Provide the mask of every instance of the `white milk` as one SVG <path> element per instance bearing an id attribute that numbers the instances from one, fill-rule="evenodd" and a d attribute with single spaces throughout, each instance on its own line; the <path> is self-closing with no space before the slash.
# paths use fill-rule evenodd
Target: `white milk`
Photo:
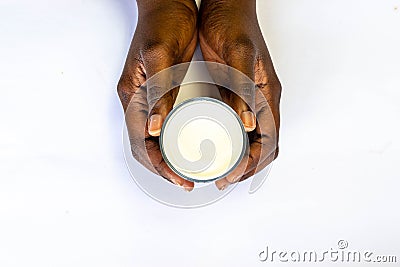
<path id="1" fill-rule="evenodd" d="M 212 181 L 224 177 L 235 168 L 243 157 L 245 147 L 247 143 L 247 137 L 240 119 L 232 109 L 224 103 L 215 99 L 204 97 L 196 97 L 185 101 L 176 106 L 167 117 L 162 129 L 160 139 L 160 145 L 164 159 L 171 169 L 179 175 L 189 180 L 197 182 L 203 182 Z"/>

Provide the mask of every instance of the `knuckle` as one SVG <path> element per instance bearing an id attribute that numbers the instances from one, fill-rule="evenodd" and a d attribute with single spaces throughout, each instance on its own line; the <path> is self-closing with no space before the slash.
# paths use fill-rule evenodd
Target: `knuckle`
<path id="1" fill-rule="evenodd" d="M 226 45 L 225 50 L 225 51 L 231 55 L 235 56 L 236 55 L 243 57 L 243 56 L 250 57 L 255 57 L 256 47 L 252 39 L 249 35 L 245 34 L 244 34 L 236 36 L 231 42 L 230 42 Z"/>
<path id="2" fill-rule="evenodd" d="M 277 78 L 276 78 L 273 83 L 273 86 L 275 93 L 276 91 L 276 95 L 280 97 L 278 98 L 280 98 L 282 90 L 282 85 L 279 79 Z"/>
<path id="3" fill-rule="evenodd" d="M 197 22 L 197 14 L 198 10 L 196 4 L 191 0 L 183 0 L 185 1 L 182 1 L 175 7 L 175 11 L 173 15 L 180 21 L 180 24 L 185 30 L 192 31 L 195 29 Z"/>
<path id="4" fill-rule="evenodd" d="M 126 90 L 124 84 L 125 83 L 122 79 L 122 78 L 118 81 L 117 86 L 117 92 L 120 97 L 121 97 L 121 96 Z"/>
<path id="5" fill-rule="evenodd" d="M 279 103 L 281 98 L 282 90 L 282 85 L 280 81 L 278 80 L 280 79 L 276 79 L 276 81 L 274 81 L 272 86 L 274 93 L 274 103 L 280 104 Z"/>
<path id="6" fill-rule="evenodd" d="M 277 147 L 275 151 L 275 152 L 273 160 L 274 160 L 278 157 L 279 153 L 279 147 Z"/>
<path id="7" fill-rule="evenodd" d="M 149 116 L 150 116 L 156 113 L 161 115 L 166 116 L 169 111 L 172 110 L 175 100 L 174 96 L 170 93 L 165 94 L 149 100 L 148 101 L 150 109 L 150 112 Z"/>
<path id="8" fill-rule="evenodd" d="M 122 76 L 117 85 L 117 93 L 121 102 L 124 107 L 126 107 L 130 101 L 133 95 L 135 90 L 134 89 L 132 86 L 130 81 L 124 77 L 123 78 Z"/>
<path id="9" fill-rule="evenodd" d="M 145 58 L 164 58 L 168 57 L 173 54 L 173 50 L 171 45 L 169 45 L 164 41 L 152 40 L 148 40 L 144 42 L 143 41 L 142 52 L 142 56 Z"/>

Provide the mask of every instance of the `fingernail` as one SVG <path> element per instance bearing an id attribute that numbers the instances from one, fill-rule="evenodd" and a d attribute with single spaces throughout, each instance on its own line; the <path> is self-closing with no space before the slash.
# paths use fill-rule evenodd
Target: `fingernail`
<path id="1" fill-rule="evenodd" d="M 155 114 L 150 117 L 148 128 L 149 134 L 153 136 L 157 136 L 160 135 L 162 123 L 162 118 L 160 114 Z"/>
<path id="2" fill-rule="evenodd" d="M 185 186 L 184 184 L 183 189 L 187 192 L 191 192 L 193 189 L 193 187 Z"/>
<path id="3" fill-rule="evenodd" d="M 171 181 L 176 185 L 181 187 L 183 185 L 182 181 L 174 179 L 175 178 L 171 178 Z"/>
<path id="4" fill-rule="evenodd" d="M 240 180 L 240 179 L 242 175 L 234 176 L 232 175 L 234 174 L 231 174 L 227 176 L 226 179 L 227 181 L 231 183 L 235 183 Z"/>
<path id="5" fill-rule="evenodd" d="M 225 184 L 218 189 L 221 191 L 222 191 L 226 189 L 229 185 L 230 184 Z"/>
<path id="6" fill-rule="evenodd" d="M 234 177 L 236 178 L 232 179 L 232 183 L 235 183 L 239 181 L 241 177 L 242 176 L 237 176 L 239 177 Z"/>
<path id="7" fill-rule="evenodd" d="M 256 125 L 256 119 L 254 113 L 250 111 L 243 111 L 240 116 L 243 123 L 246 131 L 251 131 L 255 129 Z"/>

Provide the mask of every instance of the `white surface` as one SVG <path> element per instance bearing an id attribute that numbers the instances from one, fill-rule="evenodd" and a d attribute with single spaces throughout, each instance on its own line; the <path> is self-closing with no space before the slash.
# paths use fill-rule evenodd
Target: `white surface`
<path id="1" fill-rule="evenodd" d="M 299 250 L 311 249 L 319 251 L 335 246 L 339 239 L 346 239 L 352 249 L 369 249 L 384 255 L 397 255 L 400 259 L 399 172 L 400 58 L 400 0 L 375 1 L 335 0 L 326 1 L 308 0 L 299 1 L 279 0 L 258 1 L 259 18 L 284 89 L 282 99 L 281 153 L 263 187 L 253 195 L 247 195 L 248 182 L 217 203 L 200 209 L 186 210 L 172 208 L 159 204 L 141 192 L 130 177 L 123 159 L 121 139 L 123 116 L 115 90 L 135 24 L 136 14 L 134 1 L 102 0 L 17 1 L 1 0 L 0 5 L 0 221 L 0 266 L 256 266 L 269 265 L 258 261 L 258 253 L 268 245 L 276 249 Z"/>

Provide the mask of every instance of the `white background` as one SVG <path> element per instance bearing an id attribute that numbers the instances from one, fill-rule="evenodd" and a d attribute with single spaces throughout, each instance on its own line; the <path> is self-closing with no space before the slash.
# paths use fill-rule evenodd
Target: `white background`
<path id="1" fill-rule="evenodd" d="M 123 114 L 115 89 L 136 23 L 136 7 L 133 0 L 92 0 L 24 1 L 0 0 L 0 266 L 114 266 L 265 266 L 273 264 L 258 261 L 258 253 L 266 247 L 277 250 L 314 250 L 319 252 L 336 247 L 339 239 L 346 239 L 353 250 L 369 250 L 382 255 L 396 255 L 400 262 L 399 167 L 400 137 L 400 0 L 258 0 L 258 12 L 261 26 L 283 86 L 282 105 L 281 153 L 263 187 L 252 196 L 247 193 L 249 182 L 242 184 L 223 200 L 204 208 L 188 210 L 172 208 L 152 200 L 137 187 L 125 166 L 122 149 Z M 384 266 L 371 263 L 367 266 Z"/>

